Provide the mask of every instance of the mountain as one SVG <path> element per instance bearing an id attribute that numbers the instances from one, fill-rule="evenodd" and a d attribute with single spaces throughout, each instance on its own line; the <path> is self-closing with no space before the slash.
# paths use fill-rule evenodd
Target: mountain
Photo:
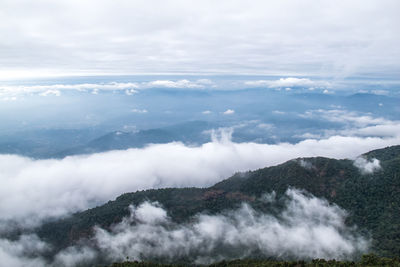
<path id="1" fill-rule="evenodd" d="M 204 121 L 191 121 L 160 128 L 141 130 L 134 132 L 114 131 L 101 136 L 90 141 L 85 144 L 67 149 L 52 155 L 57 158 L 61 158 L 69 155 L 84 154 L 103 152 L 111 150 L 119 150 L 133 148 L 141 148 L 149 144 L 156 144 L 167 143 L 177 141 L 187 143 L 204 143 L 210 141 L 210 135 L 205 133 L 207 131 L 212 129 L 217 126 L 217 124 Z"/>
<path id="2" fill-rule="evenodd" d="M 362 267 L 367 266 L 371 267 L 390 266 L 396 267 L 400 266 L 400 259 L 395 259 L 385 258 L 379 257 L 373 254 L 368 254 L 362 256 L 361 260 L 357 262 L 351 261 L 342 261 L 318 259 L 314 259 L 308 263 L 303 260 L 295 261 L 279 261 L 260 259 L 238 259 L 230 261 L 222 261 L 208 265 L 203 265 L 201 266 L 216 267 L 257 267 L 261 266 L 266 267 L 278 267 L 282 266 L 289 267 L 330 267 L 345 266 Z M 154 262 L 125 261 L 125 262 L 114 263 L 109 267 L 182 267 L 186 265 L 174 264 L 162 264 Z"/>
<path id="3" fill-rule="evenodd" d="M 0 154 L 14 154 L 37 158 L 46 158 L 50 157 L 54 154 L 72 147 L 75 147 L 86 143 L 100 135 L 104 135 L 104 131 L 95 127 L 90 128 L 72 129 L 41 129 L 25 131 L 15 132 L 14 133 L 0 136 Z"/>
<path id="4" fill-rule="evenodd" d="M 363 172 L 356 166 L 354 161 L 347 159 L 339 160 L 320 157 L 295 159 L 279 165 L 244 173 L 239 173 L 208 188 L 177 188 L 155 189 L 123 194 L 114 200 L 95 208 L 76 213 L 69 217 L 55 221 L 47 222 L 36 231 L 40 238 L 50 243 L 57 249 L 62 249 L 92 235 L 93 227 L 97 225 L 105 229 L 109 229 L 129 214 L 129 205 L 138 205 L 145 201 L 156 201 L 161 204 L 173 221 L 178 222 L 186 222 L 201 211 L 210 214 L 216 214 L 222 211 L 237 208 L 244 202 L 248 203 L 256 210 L 266 213 L 276 213 L 281 207 L 261 200 L 261 196 L 274 191 L 278 200 L 289 187 L 304 190 L 317 197 L 327 199 L 330 203 L 334 203 L 348 212 L 346 224 L 350 226 L 356 225 L 361 233 L 370 234 L 372 239 L 372 251 L 382 256 L 400 256 L 400 145 L 377 150 L 362 155 L 365 161 L 375 159 L 380 160 L 380 167 L 373 172 L 367 173 Z"/>
<path id="5" fill-rule="evenodd" d="M 367 254 L 362 256 L 361 260 L 357 262 L 351 261 L 342 261 L 318 259 L 314 259 L 308 263 L 303 260 L 293 261 L 279 261 L 260 259 L 238 259 L 230 261 L 223 261 L 207 265 L 203 265 L 201 266 L 216 267 L 257 267 L 261 266 L 266 267 L 303 267 L 331 267 L 344 266 L 363 267 L 367 266 L 371 267 L 390 266 L 396 267 L 400 266 L 400 261 L 399 259 L 379 257 L 373 254 Z M 126 262 L 114 263 L 109 267 L 182 267 L 186 265 L 174 264 L 162 264 L 154 262 L 150 262 L 124 261 Z"/>

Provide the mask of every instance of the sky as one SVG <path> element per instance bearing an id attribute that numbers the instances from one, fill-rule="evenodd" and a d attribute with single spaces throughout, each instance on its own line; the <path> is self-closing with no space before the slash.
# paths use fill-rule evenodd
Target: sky
<path id="1" fill-rule="evenodd" d="M 121 74 L 225 74 L 241 75 L 324 76 L 339 78 L 353 76 L 400 77 L 400 17 L 398 13 L 400 2 L 395 0 L 311 1 L 257 1 L 228 0 L 216 1 L 161 1 L 153 0 L 117 1 L 93 0 L 86 1 L 70 0 L 50 1 L 2 0 L 0 4 L 0 35 L 4 37 L 0 41 L 0 80 L 54 76 Z"/>

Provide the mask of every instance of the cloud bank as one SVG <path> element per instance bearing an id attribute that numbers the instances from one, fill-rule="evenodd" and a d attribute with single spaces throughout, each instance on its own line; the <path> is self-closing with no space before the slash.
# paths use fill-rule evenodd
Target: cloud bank
<path id="1" fill-rule="evenodd" d="M 367 251 L 369 246 L 369 240 L 357 234 L 356 228 L 345 226 L 346 212 L 335 205 L 330 205 L 327 201 L 294 189 L 288 189 L 284 196 L 278 200 L 274 198 L 274 194 L 270 194 L 269 202 L 280 202 L 283 207 L 279 214 L 275 216 L 256 211 L 250 205 L 243 203 L 240 209 L 227 211 L 215 215 L 197 214 L 187 223 L 180 224 L 174 223 L 163 208 L 157 203 L 145 202 L 136 207 L 131 206 L 131 215 L 108 230 L 97 227 L 89 245 L 73 246 L 63 250 L 56 255 L 53 262 L 46 262 L 39 256 L 49 248 L 34 236 L 23 236 L 20 240 L 6 243 L 0 239 L 0 252 L 14 266 L 75 266 L 83 263 L 87 264 L 96 263 L 95 259 L 102 259 L 107 262 L 122 261 L 127 257 L 131 260 L 149 260 L 160 259 L 166 262 L 184 259 L 197 264 L 209 264 L 216 261 L 259 255 L 266 257 L 305 259 L 318 258 L 333 259 L 351 259 L 354 254 Z M 23 265 L 30 259 L 30 265 Z"/>
<path id="2" fill-rule="evenodd" d="M 332 136 L 322 140 L 308 139 L 295 144 L 283 143 L 274 145 L 253 143 L 235 143 L 230 140 L 230 133 L 214 134 L 211 142 L 195 147 L 177 143 L 150 145 L 141 149 L 132 149 L 87 155 L 73 156 L 60 159 L 35 160 L 15 155 L 0 155 L 0 204 L 1 222 L 16 220 L 19 224 L 28 225 L 38 223 L 42 218 L 62 216 L 72 212 L 89 208 L 114 198 L 123 193 L 152 188 L 172 187 L 209 186 L 226 178 L 238 171 L 247 171 L 278 164 L 297 157 L 305 157 L 322 156 L 336 158 L 355 158 L 359 155 L 368 151 L 400 143 L 400 138 L 398 134 L 386 138 L 370 137 Z"/>
<path id="3" fill-rule="evenodd" d="M 372 125 L 376 126 L 377 125 L 392 125 L 400 122 L 397 121 L 393 121 L 380 117 L 374 117 L 370 115 L 366 114 L 361 114 L 357 112 L 341 109 L 320 109 L 316 110 L 311 110 L 307 111 L 303 114 L 298 115 L 304 118 L 321 118 L 328 121 L 335 122 L 343 123 L 353 127 L 357 127 L 357 128 L 370 126 Z"/>
<path id="4" fill-rule="evenodd" d="M 287 78 L 281 78 L 277 80 L 264 80 L 246 81 L 244 84 L 248 86 L 260 87 L 279 88 L 285 88 L 290 90 L 290 87 L 316 87 L 314 86 L 326 87 L 330 85 L 328 82 L 322 81 L 313 81 L 307 78 L 301 78 L 289 77 Z"/>
<path id="5" fill-rule="evenodd" d="M 328 121 L 342 124 L 342 129 L 330 129 L 324 130 L 322 134 L 308 133 L 296 136 L 303 138 L 325 138 L 338 135 L 343 136 L 375 137 L 379 137 L 384 138 L 397 136 L 400 129 L 400 121 L 396 120 L 389 120 L 382 117 L 374 117 L 369 114 L 365 114 L 357 112 L 340 109 L 320 109 L 316 110 L 310 110 L 298 115 L 300 117 L 310 119 L 321 119 Z"/>
<path id="6" fill-rule="evenodd" d="M 135 1 L 117 1 L 114 5 L 104 0 L 89 1 L 64 0 L 56 1 L 44 0 L 39 2 L 2 0 L 0 6 L 3 25 L 0 29 L 0 35 L 8 37 L 1 41 L 0 56 L 2 63 L 0 70 L 0 78 L 19 77 L 34 75 L 96 74 L 171 73 L 251 74 L 306 75 L 341 76 L 362 73 L 398 76 L 400 39 L 398 11 L 400 3 L 395 0 L 356 0 L 337 3 L 325 2 L 315 4 L 313 0 L 296 1 L 284 0 L 277 2 L 254 0 L 251 4 L 243 0 L 234 1 L 222 0 L 218 2 L 207 0 L 196 2 L 148 0 L 144 3 Z"/>
<path id="7" fill-rule="evenodd" d="M 90 92 L 93 94 L 97 94 L 101 91 L 124 91 L 128 96 L 138 92 L 138 90 L 152 88 L 163 88 L 186 89 L 195 89 L 214 88 L 215 86 L 211 80 L 207 79 L 200 79 L 192 81 L 186 79 L 176 80 L 177 81 L 167 80 L 159 80 L 143 82 L 119 82 L 97 83 L 64 84 L 40 85 L 0 85 L 0 97 L 3 96 L 3 99 L 8 98 L 11 96 L 28 95 L 37 94 L 41 96 L 48 96 L 52 95 L 56 96 L 60 96 L 63 91 L 79 91 Z"/>
<path id="8" fill-rule="evenodd" d="M 96 243 L 105 255 L 111 255 L 114 260 L 121 260 L 128 256 L 133 259 L 144 260 L 151 258 L 165 258 L 169 260 L 188 257 L 197 264 L 208 264 L 219 260 L 249 256 L 260 251 L 262 255 L 283 258 L 309 258 L 342 259 L 351 257 L 356 251 L 365 251 L 368 246 L 367 240 L 354 234 L 344 224 L 346 213 L 338 207 L 329 205 L 327 201 L 305 195 L 297 190 L 289 189 L 285 196 L 285 208 L 278 217 L 258 212 L 245 203 L 240 209 L 223 213 L 218 215 L 210 215 L 200 214 L 196 216 L 194 221 L 188 224 L 178 225 L 172 223 L 166 212 L 155 203 L 144 203 L 140 206 L 131 208 L 131 216 L 116 226 L 110 231 L 97 228 L 95 238 Z"/>

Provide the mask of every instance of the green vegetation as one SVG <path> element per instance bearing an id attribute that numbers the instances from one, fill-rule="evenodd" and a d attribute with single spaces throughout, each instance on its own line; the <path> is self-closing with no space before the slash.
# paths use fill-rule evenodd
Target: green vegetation
<path id="1" fill-rule="evenodd" d="M 363 155 L 367 158 L 379 158 L 382 169 L 370 174 L 363 175 L 353 164 L 352 160 L 337 160 L 319 157 L 302 159 L 310 165 L 306 168 L 301 166 L 300 159 L 289 161 L 280 165 L 245 173 L 239 173 L 209 188 L 193 188 L 149 190 L 123 194 L 115 200 L 98 207 L 79 213 L 65 219 L 44 224 L 37 232 L 40 237 L 49 242 L 56 248 L 62 249 L 80 239 L 91 236 L 93 226 L 98 225 L 106 229 L 120 221 L 129 214 L 129 204 L 137 205 L 147 200 L 159 202 L 168 211 L 168 215 L 176 222 L 187 222 L 194 215 L 200 212 L 215 214 L 224 210 L 236 208 L 243 202 L 249 203 L 254 209 L 271 213 L 279 211 L 279 204 L 267 203 L 260 198 L 264 194 L 274 191 L 279 199 L 289 187 L 303 189 L 318 197 L 322 197 L 348 211 L 349 215 L 346 224 L 351 225 L 357 225 L 359 232 L 370 235 L 373 241 L 371 251 L 380 256 L 389 257 L 400 256 L 400 146 L 394 146 L 384 149 L 376 150 Z M 131 265 L 135 266 L 148 266 L 146 265 Z M 326 265 L 330 266 L 343 266 L 341 265 Z"/>
<path id="2" fill-rule="evenodd" d="M 364 267 L 371 266 L 400 266 L 400 259 L 396 258 L 391 259 L 387 258 L 379 257 L 373 254 L 368 254 L 363 256 L 359 262 L 349 261 L 339 261 L 333 260 L 315 259 L 309 262 L 301 261 L 283 261 L 263 260 L 245 259 L 241 259 L 230 261 L 223 261 L 209 265 L 208 267 L 273 267 L 321 267 L 330 266 L 334 267 L 357 266 Z M 127 262 L 115 263 L 109 267 L 180 267 L 186 265 L 171 265 L 148 262 L 126 261 Z"/>

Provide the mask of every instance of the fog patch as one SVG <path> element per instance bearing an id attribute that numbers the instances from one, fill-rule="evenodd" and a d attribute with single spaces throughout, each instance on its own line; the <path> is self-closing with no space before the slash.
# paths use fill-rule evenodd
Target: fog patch
<path id="1" fill-rule="evenodd" d="M 276 201 L 276 193 L 277 192 L 273 191 L 270 193 L 266 193 L 262 195 L 259 199 L 261 201 L 265 203 L 271 203 Z"/>
<path id="2" fill-rule="evenodd" d="M 0 239 L 0 266 L 26 267 L 31 267 L 46 266 L 46 262 L 41 255 L 49 250 L 50 248 L 46 243 L 42 241 L 35 235 L 21 235 L 18 240 L 12 241 L 5 239 Z"/>
<path id="3" fill-rule="evenodd" d="M 188 259 L 192 262 L 199 264 L 207 264 L 223 259 L 240 258 L 257 254 L 266 257 L 306 259 L 317 258 L 334 259 L 350 259 L 355 253 L 367 251 L 369 245 L 369 241 L 355 232 L 353 228 L 347 227 L 344 222 L 347 215 L 344 210 L 323 200 L 294 189 L 288 189 L 284 197 L 285 206 L 281 213 L 277 216 L 261 213 L 255 210 L 249 204 L 243 204 L 238 210 L 226 211 L 217 215 L 200 214 L 194 217 L 191 223 L 181 224 L 176 224 L 167 216 L 159 216 L 165 212 L 157 203 L 146 202 L 136 207 L 131 206 L 131 215 L 109 231 L 96 227 L 94 240 L 102 255 L 108 255 L 112 261 L 122 260 L 128 257 L 133 260 L 141 260 L 162 259 L 168 261 L 180 259 Z M 141 220 L 139 214 L 154 214 L 154 219 Z"/>
<path id="4" fill-rule="evenodd" d="M 125 260 L 128 256 L 129 260 L 159 260 L 166 263 L 182 260 L 197 264 L 209 264 L 217 261 L 256 256 L 284 259 L 310 259 L 314 258 L 335 259 L 350 259 L 368 250 L 370 240 L 358 234 L 356 227 L 345 226 L 346 211 L 335 205 L 330 204 L 324 199 L 320 199 L 298 189 L 288 189 L 282 198 L 276 198 L 275 192 L 263 196 L 267 202 L 276 202 L 283 209 L 276 215 L 263 213 L 252 208 L 249 204 L 243 203 L 239 209 L 227 210 L 215 215 L 200 213 L 192 217 L 188 222 L 179 224 L 173 221 L 166 210 L 157 202 L 144 202 L 137 206 L 130 206 L 130 215 L 107 230 L 99 227 L 94 228 L 94 236 L 84 242 L 78 241 L 77 245 L 69 247 L 57 253 L 51 261 L 45 261 L 43 255 L 52 249 L 35 235 L 24 235 L 15 241 L 0 239 L 0 257 L 5 266 L 54 266 L 69 267 L 82 265 L 105 264 Z"/>
<path id="5" fill-rule="evenodd" d="M 315 167 L 312 163 L 304 159 L 300 159 L 297 161 L 300 166 L 308 170 L 314 169 Z"/>
<path id="6" fill-rule="evenodd" d="M 358 158 L 354 160 L 353 165 L 358 168 L 362 174 L 371 174 L 381 169 L 380 161 L 378 159 L 374 158 L 370 160 L 367 159 L 363 157 L 358 157 Z"/>
<path id="7" fill-rule="evenodd" d="M 91 266 L 91 263 L 93 263 L 99 255 L 98 254 L 95 250 L 89 247 L 70 247 L 62 251 L 57 254 L 54 261 L 51 265 L 52 266 L 74 267 L 78 265 L 84 265 Z"/>

